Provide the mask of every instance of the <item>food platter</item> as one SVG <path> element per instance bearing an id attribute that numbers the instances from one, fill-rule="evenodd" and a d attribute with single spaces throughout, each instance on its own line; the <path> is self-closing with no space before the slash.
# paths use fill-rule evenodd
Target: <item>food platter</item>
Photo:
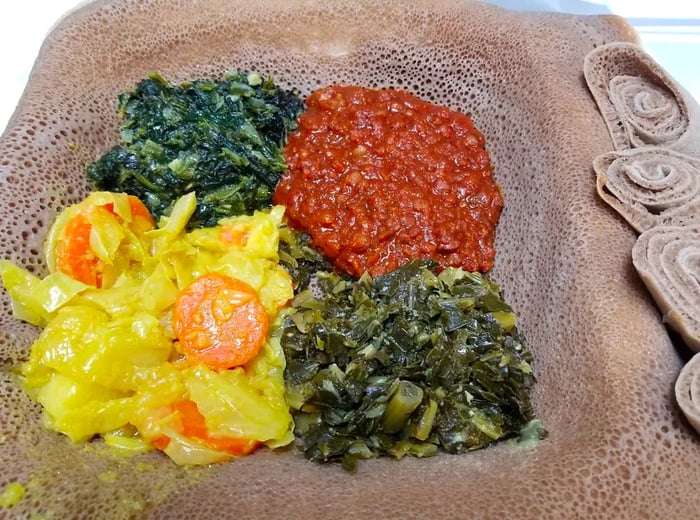
<path id="1" fill-rule="evenodd" d="M 568 517 L 688 517 L 697 507 L 692 483 L 699 479 L 700 444 L 675 404 L 672 385 L 689 354 L 680 341 L 670 336 L 629 258 L 636 234 L 596 196 L 593 158 L 614 149 L 608 131 L 583 78 L 584 57 L 595 47 L 615 41 L 637 42 L 632 29 L 621 18 L 511 12 L 471 1 L 322 2 L 150 1 L 135 3 L 115 0 L 86 4 L 59 23 L 45 41 L 23 97 L 0 143 L 1 255 L 42 274 L 41 245 L 50 222 L 59 210 L 82 199 L 88 190 L 83 166 L 118 141 L 115 97 L 154 70 L 175 82 L 243 68 L 273 75 L 280 85 L 301 87 L 304 96 L 317 87 L 335 82 L 406 89 L 424 98 L 469 113 L 483 134 L 506 202 L 496 237 L 497 256 L 492 274 L 515 309 L 533 355 L 537 379 L 533 400 L 549 436 L 532 448 L 503 445 L 459 456 L 365 462 L 356 474 L 308 462 L 294 450 L 259 453 L 233 463 L 191 470 L 180 469 L 155 453 L 127 461 L 108 456 L 98 445 L 76 446 L 42 428 L 39 411 L 16 384 L 11 368 L 23 360 L 37 331 L 12 319 L 8 297 L 2 293 L 0 443 L 1 485 L 18 479 L 29 491 L 11 513 L 40 513 L 47 517 L 201 517 L 233 514 L 245 518 L 280 515 L 286 518 L 345 516 L 491 518 L 504 513 L 511 518 Z"/>

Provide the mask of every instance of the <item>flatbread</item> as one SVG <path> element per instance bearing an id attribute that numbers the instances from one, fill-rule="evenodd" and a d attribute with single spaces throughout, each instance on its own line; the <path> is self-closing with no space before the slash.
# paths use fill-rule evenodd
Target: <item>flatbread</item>
<path id="1" fill-rule="evenodd" d="M 696 354 L 684 367 L 679 375 L 678 379 L 675 386 L 676 395 L 680 406 L 688 420 L 696 430 L 700 432 L 700 354 Z"/>
<path id="2" fill-rule="evenodd" d="M 597 181 L 596 185 L 599 196 L 620 213 L 630 225 L 640 233 L 655 226 L 662 225 L 690 225 L 700 220 L 700 160 L 662 147 L 657 146 L 630 149 L 607 153 L 597 157 L 593 163 Z"/>
<path id="3" fill-rule="evenodd" d="M 606 122 L 616 149 L 620 150 L 649 146 L 661 146 L 694 156 L 700 155 L 700 107 L 688 91 L 679 84 L 652 58 L 638 45 L 625 42 L 614 42 L 597 48 L 586 57 L 584 68 L 586 80 Z"/>
<path id="4" fill-rule="evenodd" d="M 700 227 L 662 226 L 653 227 L 642 233 L 633 248 L 632 254 L 633 262 L 642 279 L 653 296 L 663 314 L 664 321 L 681 334 L 687 346 L 696 352 L 700 351 L 700 279 Z"/>
<path id="5" fill-rule="evenodd" d="M 631 28 L 620 18 L 510 12 L 470 0 L 339 1 L 227 0 L 114 0 L 85 5 L 58 24 L 45 42 L 19 106 L 0 142 L 0 256 L 18 261 L 38 274 L 45 272 L 39 251 L 48 225 L 60 209 L 81 199 L 88 191 L 82 168 L 119 141 L 116 96 L 155 69 L 172 81 L 219 75 L 230 69 L 250 69 L 275 78 L 282 86 L 298 86 L 303 94 L 332 82 L 403 88 L 425 98 L 470 113 L 484 135 L 506 203 L 497 233 L 494 278 L 500 283 L 535 356 L 535 408 L 550 436 L 533 447 L 505 445 L 458 456 L 442 455 L 428 459 L 379 460 L 364 462 L 357 474 L 308 462 L 294 449 L 260 453 L 229 464 L 185 471 L 156 452 L 126 460 L 105 454 L 98 443 L 79 447 L 41 427 L 40 410 L 15 383 L 12 367 L 24 360 L 37 330 L 13 320 L 4 291 L 0 319 L 0 468 L 0 485 L 19 479 L 28 491 L 10 513 L 16 517 L 95 518 L 410 518 L 689 518 L 699 509 L 695 484 L 700 478 L 700 444 L 675 404 L 672 387 L 685 355 L 671 341 L 652 301 L 629 260 L 636 234 L 596 196 L 592 160 L 614 148 L 605 125 L 583 78 L 584 57 L 596 47 L 611 42 L 638 42 Z"/>

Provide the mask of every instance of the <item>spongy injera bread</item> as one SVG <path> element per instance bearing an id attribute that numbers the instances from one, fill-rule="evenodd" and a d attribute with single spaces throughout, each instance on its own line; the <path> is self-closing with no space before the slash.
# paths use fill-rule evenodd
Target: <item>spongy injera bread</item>
<path id="1" fill-rule="evenodd" d="M 656 225 L 690 225 L 700 218 L 700 161 L 693 157 L 658 146 L 651 146 L 610 152 L 594 158 L 593 167 L 596 174 L 596 185 L 599 196 L 615 209 L 630 225 L 640 233 Z"/>
<path id="2" fill-rule="evenodd" d="M 687 353 L 671 341 L 629 258 L 636 233 L 596 196 L 592 159 L 614 149 L 604 122 L 581 75 L 584 56 L 596 46 L 613 41 L 637 41 L 630 27 L 621 18 L 513 13 L 475 2 L 415 0 L 392 2 L 356 1 L 112 1 L 85 5 L 59 23 L 46 40 L 19 106 L 0 142 L 0 253 L 40 274 L 44 272 L 40 254 L 43 235 L 57 211 L 87 194 L 83 165 L 118 142 L 116 96 L 155 69 L 172 81 L 220 75 L 228 69 L 249 69 L 272 75 L 282 86 L 298 86 L 303 94 L 332 82 L 398 87 L 471 114 L 484 134 L 506 202 L 497 235 L 497 255 L 493 275 L 515 308 L 533 354 L 538 381 L 533 395 L 536 409 L 550 436 L 533 448 L 496 447 L 459 456 L 443 455 L 428 459 L 376 460 L 363 463 L 357 474 L 308 462 L 295 449 L 258 453 L 237 462 L 185 471 L 156 453 L 125 460 L 107 455 L 98 443 L 79 447 L 41 427 L 39 410 L 13 382 L 12 368 L 25 359 L 36 329 L 14 322 L 6 294 L 2 294 L 0 410 L 0 486 L 17 479 L 29 488 L 24 498 L 7 513 L 14 517 L 39 512 L 47 518 L 117 518 L 135 516 L 162 518 L 306 518 L 310 517 L 443 518 L 659 518 L 689 518 L 700 506 L 695 487 L 700 478 L 700 442 L 677 410 L 672 387 Z"/>
<path id="3" fill-rule="evenodd" d="M 660 225 L 647 230 L 640 235 L 632 250 L 632 259 L 635 267 L 654 298 L 663 315 L 664 321 L 682 336 L 686 345 L 695 352 L 700 351 L 700 320 L 696 317 L 700 295 L 698 276 L 698 247 L 700 243 L 700 229 L 696 226 L 670 226 Z"/>
<path id="4" fill-rule="evenodd" d="M 596 48 L 585 58 L 584 75 L 609 129 L 615 148 L 621 150 L 646 146 L 663 146 L 682 153 L 697 157 L 700 152 L 700 140 L 697 135 L 700 130 L 700 107 L 689 92 L 680 85 L 647 53 L 639 45 L 623 42 L 614 42 Z"/>

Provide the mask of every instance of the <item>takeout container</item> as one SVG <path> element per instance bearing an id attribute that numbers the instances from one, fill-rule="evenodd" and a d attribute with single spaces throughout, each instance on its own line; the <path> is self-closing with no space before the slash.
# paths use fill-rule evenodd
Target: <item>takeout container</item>
<path id="1" fill-rule="evenodd" d="M 505 207 L 497 233 L 497 257 L 492 274 L 516 312 L 536 361 L 535 407 L 550 436 L 533 447 L 515 448 L 506 444 L 459 456 L 441 455 L 430 459 L 376 460 L 363 463 L 356 474 L 306 461 L 296 450 L 262 451 L 239 461 L 206 468 L 182 469 L 157 453 L 122 460 L 97 444 L 78 446 L 40 426 L 40 409 L 27 398 L 12 377 L 13 367 L 25 359 L 36 330 L 11 318 L 8 296 L 2 292 L 0 408 L 0 486 L 17 479 L 29 489 L 21 502 L 1 514 L 63 518 L 148 516 L 159 518 L 217 517 L 258 518 L 362 517 L 399 518 L 641 518 L 646 517 L 689 518 L 699 507 L 694 487 L 700 475 L 700 443 L 679 413 L 673 397 L 673 383 L 688 353 L 670 338 L 629 257 L 636 233 L 596 197 L 593 158 L 612 149 L 610 136 L 583 79 L 583 57 L 596 46 L 613 41 L 638 41 L 630 26 L 618 17 L 510 12 L 470 0 L 318 1 L 112 0 L 83 5 L 59 23 L 45 41 L 23 97 L 0 142 L 0 254 L 42 274 L 41 244 L 49 223 L 60 209 L 81 199 L 88 191 L 82 167 L 119 141 L 115 97 L 154 70 L 175 82 L 246 68 L 274 77 L 280 85 L 300 87 L 302 94 L 333 82 L 400 88 L 468 113 L 484 134 L 497 181 L 503 188 Z"/>

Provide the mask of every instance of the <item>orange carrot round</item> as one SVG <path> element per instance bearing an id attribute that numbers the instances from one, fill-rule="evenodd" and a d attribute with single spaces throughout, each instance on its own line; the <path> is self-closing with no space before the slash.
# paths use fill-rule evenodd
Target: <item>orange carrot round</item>
<path id="1" fill-rule="evenodd" d="M 211 272 L 198 277 L 180 292 L 176 299 L 173 311 L 173 327 L 183 352 L 189 360 L 201 362 L 213 369 L 226 369 L 245 364 L 257 355 L 267 336 L 269 318 L 255 290 L 244 282 L 219 273 Z"/>

